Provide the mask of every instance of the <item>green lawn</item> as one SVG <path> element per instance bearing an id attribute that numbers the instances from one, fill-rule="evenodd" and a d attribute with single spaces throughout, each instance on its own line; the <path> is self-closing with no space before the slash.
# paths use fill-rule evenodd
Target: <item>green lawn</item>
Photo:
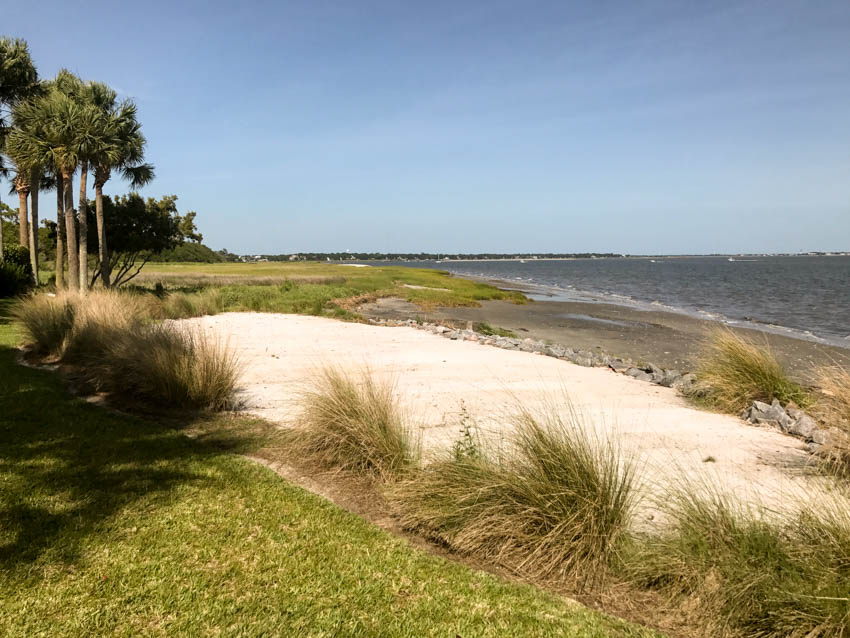
<path id="1" fill-rule="evenodd" d="M 648 636 L 652 633 L 618 622 L 527 586 L 513 584 L 427 554 L 282 479 L 237 454 L 251 449 L 251 437 L 233 434 L 260 424 L 222 417 L 191 437 L 167 425 L 112 413 L 70 396 L 56 374 L 15 365 L 16 331 L 7 318 L 8 302 L 0 302 L 0 636 L 291 636 Z"/>

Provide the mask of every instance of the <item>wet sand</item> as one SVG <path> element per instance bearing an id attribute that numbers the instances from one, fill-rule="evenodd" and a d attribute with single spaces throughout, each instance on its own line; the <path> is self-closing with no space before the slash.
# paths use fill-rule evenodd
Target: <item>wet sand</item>
<path id="1" fill-rule="evenodd" d="M 631 359 L 637 362 L 650 362 L 662 367 L 686 371 L 694 369 L 707 335 L 723 324 L 678 313 L 662 311 L 645 311 L 631 307 L 596 303 L 553 301 L 535 301 L 522 305 L 501 301 L 484 301 L 479 308 L 444 308 L 428 311 L 398 299 L 381 299 L 374 303 L 362 305 L 358 310 L 367 317 L 406 319 L 414 318 L 452 323 L 485 322 L 492 326 L 510 330 L 519 336 L 545 340 L 578 349 L 591 350 L 598 349 L 606 353 Z M 743 328 L 732 327 L 753 340 L 766 342 L 793 374 L 804 381 L 814 366 L 834 363 L 850 365 L 850 350 L 796 338 Z"/>

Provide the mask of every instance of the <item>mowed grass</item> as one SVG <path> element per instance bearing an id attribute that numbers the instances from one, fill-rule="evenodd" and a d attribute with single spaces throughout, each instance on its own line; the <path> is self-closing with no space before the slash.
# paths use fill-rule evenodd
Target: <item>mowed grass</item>
<path id="1" fill-rule="evenodd" d="M 223 416 L 188 424 L 192 437 L 169 425 L 109 412 L 68 395 L 56 373 L 17 366 L 13 347 L 19 338 L 8 317 L 9 303 L 0 303 L 0 597 L 0 636 L 287 636 L 647 636 L 652 634 L 523 585 L 512 584 L 416 550 L 368 523 L 287 482 L 240 455 L 268 442 L 263 423 Z"/>
<path id="2" fill-rule="evenodd" d="M 501 290 L 490 285 L 455 277 L 445 271 L 387 266 L 356 267 L 330 263 L 301 262 L 297 263 L 217 264 L 147 264 L 136 283 L 150 287 L 160 283 L 167 290 L 199 290 L 214 286 L 220 289 L 223 309 L 342 316 L 349 316 L 357 303 L 384 297 L 397 297 L 426 308 L 462 306 L 477 306 L 481 300 L 506 300 L 516 303 L 525 303 L 526 299 L 521 293 Z"/>

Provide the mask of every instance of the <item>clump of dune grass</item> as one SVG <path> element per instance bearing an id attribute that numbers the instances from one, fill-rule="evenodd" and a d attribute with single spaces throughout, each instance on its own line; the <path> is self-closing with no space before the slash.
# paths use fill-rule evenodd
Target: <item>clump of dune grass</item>
<path id="1" fill-rule="evenodd" d="M 819 391 L 815 411 L 823 421 L 850 434 L 850 370 L 841 366 L 835 365 L 820 367 L 815 372 L 816 385 Z"/>
<path id="2" fill-rule="evenodd" d="M 137 402 L 194 410 L 220 410 L 229 407 L 237 384 L 239 367 L 236 357 L 223 343 L 208 336 L 199 330 L 161 324 L 149 324 L 134 327 L 106 346 L 102 363 L 93 363 L 91 369 L 104 390 Z"/>
<path id="3" fill-rule="evenodd" d="M 69 294 L 54 297 L 36 296 L 20 302 L 15 313 L 28 339 L 39 353 L 52 355 L 75 367 L 75 376 L 94 389 L 108 392 L 138 406 L 146 403 L 157 408 L 199 409 L 220 410 L 228 405 L 235 390 L 238 374 L 238 362 L 226 347 L 200 332 L 188 330 L 172 324 L 155 323 L 151 318 L 152 308 L 149 297 L 117 291 L 91 291 L 87 295 Z"/>
<path id="4" fill-rule="evenodd" d="M 542 419 L 523 409 L 515 420 L 515 433 L 502 453 L 451 454 L 429 465 L 394 488 L 390 495 L 399 508 L 402 524 L 447 544 L 457 552 L 491 560 L 531 578 L 565 579 L 585 585 L 597 580 L 614 561 L 623 541 L 627 538 L 635 502 L 635 465 L 616 445 L 600 439 L 571 409 L 565 421 L 556 410 Z"/>
<path id="5" fill-rule="evenodd" d="M 801 386 L 792 380 L 766 344 L 759 346 L 727 328 L 713 332 L 698 366 L 698 383 L 697 396 L 700 401 L 710 407 L 727 412 L 736 413 L 748 407 L 755 400 L 770 402 L 775 398 L 783 403 L 793 402 L 799 406 L 806 407 L 811 403 L 811 398 Z"/>
<path id="6" fill-rule="evenodd" d="M 705 635 L 778 637 L 793 636 L 819 638 L 846 636 L 850 629 L 850 501 L 840 494 L 794 513 L 769 512 L 756 507 L 748 506 L 708 485 L 688 484 L 667 494 L 663 505 L 671 519 L 671 525 L 656 535 L 643 537 L 633 545 L 634 553 L 622 564 L 636 585 L 666 594 L 682 616 L 705 628 Z"/>
<path id="7" fill-rule="evenodd" d="M 387 479 L 399 476 L 416 465 L 418 454 L 418 446 L 397 402 L 392 384 L 377 382 L 367 371 L 353 377 L 336 367 L 327 367 L 318 372 L 309 389 L 303 393 L 304 410 L 301 419 L 301 427 L 293 436 L 292 446 L 297 456 L 325 468 L 378 476 Z"/>
<path id="8" fill-rule="evenodd" d="M 61 352 L 66 338 L 74 324 L 75 306 L 73 299 L 64 295 L 58 296 L 40 295 L 27 297 L 16 304 L 13 309 L 13 317 L 20 324 L 25 339 L 30 347 L 38 354 L 58 356 Z"/>
<path id="9" fill-rule="evenodd" d="M 74 317 L 71 328 L 67 334 L 61 352 L 61 357 L 64 362 L 78 364 L 85 366 L 89 363 L 99 361 L 104 355 L 106 349 L 124 335 L 150 320 L 149 307 L 140 295 L 111 291 L 93 291 L 83 296 L 76 294 L 69 294 L 66 299 L 74 306 Z"/>

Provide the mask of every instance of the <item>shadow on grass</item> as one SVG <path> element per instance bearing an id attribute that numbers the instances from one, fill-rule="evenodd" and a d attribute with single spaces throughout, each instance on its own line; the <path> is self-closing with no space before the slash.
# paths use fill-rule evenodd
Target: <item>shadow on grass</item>
<path id="1" fill-rule="evenodd" d="M 154 508 L 184 483 L 217 481 L 215 476 L 198 474 L 196 461 L 218 454 L 249 451 L 253 439 L 240 435 L 238 428 L 202 431 L 190 437 L 171 426 L 111 412 L 69 395 L 57 373 L 22 367 L 15 362 L 16 350 L 0 343 L 0 529 L 0 570 L 17 570 L 35 562 L 43 564 L 68 564 L 79 560 L 81 546 L 87 538 L 109 529 L 112 517 L 131 505 Z M 186 418 L 180 424 L 192 428 L 209 420 Z M 0 321 L 5 321 L 4 308 L 0 308 Z"/>

